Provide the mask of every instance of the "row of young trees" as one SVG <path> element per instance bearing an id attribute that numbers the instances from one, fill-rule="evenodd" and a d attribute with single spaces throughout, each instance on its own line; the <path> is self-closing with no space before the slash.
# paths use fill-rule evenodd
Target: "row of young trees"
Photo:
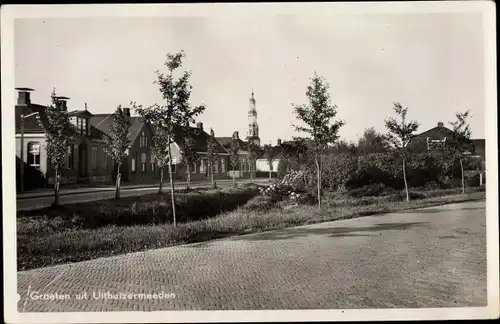
<path id="1" fill-rule="evenodd" d="M 160 170 L 160 176 L 159 193 L 162 193 L 164 173 L 164 166 L 168 167 L 173 214 L 173 224 L 176 225 L 175 201 L 175 191 L 172 170 L 172 155 L 171 146 L 177 131 L 181 129 L 183 133 L 179 144 L 187 173 L 187 187 L 190 187 L 190 167 L 200 159 L 196 150 L 195 130 L 188 125 L 206 110 L 205 105 L 191 106 L 190 101 L 192 87 L 190 83 L 191 71 L 182 71 L 178 77 L 173 73 L 181 68 L 185 55 L 183 51 L 174 54 L 167 54 L 165 65 L 167 69 L 167 73 L 155 71 L 157 78 L 155 82 L 158 86 L 164 102 L 162 105 L 156 104 L 146 107 L 131 101 L 131 107 L 153 128 L 153 141 L 151 149 L 156 163 Z M 53 102 L 46 109 L 47 122 L 46 126 L 48 156 L 55 171 L 54 187 L 55 191 L 55 205 L 59 205 L 60 171 L 64 164 L 66 155 L 70 142 L 75 136 L 67 112 L 56 95 L 54 90 L 51 96 Z M 131 145 L 130 134 L 130 120 L 119 105 L 113 116 L 113 121 L 110 126 L 108 134 L 105 139 L 107 145 L 106 152 L 113 160 L 117 167 L 116 188 L 115 195 L 116 199 L 120 199 L 121 167 L 127 155 Z M 214 137 L 215 135 L 213 130 L 207 140 L 207 155 L 212 185 L 216 186 L 213 175 L 214 166 L 218 159 L 217 143 Z"/>
<path id="2" fill-rule="evenodd" d="M 341 127 L 345 125 L 345 122 L 336 118 L 338 106 L 331 104 L 328 84 L 324 78 L 315 73 L 308 85 L 306 93 L 308 104 L 298 105 L 292 105 L 295 116 L 303 125 L 295 125 L 295 129 L 306 134 L 306 138 L 295 138 L 290 143 L 282 145 L 279 158 L 285 161 L 289 161 L 292 154 L 298 169 L 306 170 L 308 162 L 310 167 L 312 157 L 316 176 L 318 207 L 321 208 L 321 201 L 323 168 L 325 153 L 331 153 L 335 159 L 335 151 L 351 152 L 355 154 L 372 153 L 388 153 L 393 156 L 398 157 L 400 161 L 407 201 L 410 200 L 407 177 L 407 165 L 411 152 L 408 146 L 420 125 L 417 121 L 408 119 L 408 109 L 397 102 L 392 104 L 395 116 L 385 119 L 386 134 L 378 134 L 373 128 L 366 130 L 364 135 L 360 140 L 357 145 L 338 140 L 338 134 Z M 454 134 L 442 152 L 446 157 L 447 164 L 459 160 L 461 171 L 462 192 L 465 192 L 464 164 L 464 148 L 470 141 L 471 132 L 468 120 L 470 111 L 455 113 L 455 121 L 450 122 Z M 272 169 L 272 162 L 276 157 L 271 147 L 265 147 L 265 156 Z"/>
<path id="3" fill-rule="evenodd" d="M 160 170 L 160 179 L 159 192 L 162 192 L 164 166 L 168 167 L 170 183 L 174 225 L 176 224 L 175 213 L 175 191 L 172 170 L 172 153 L 171 148 L 178 126 L 184 130 L 182 140 L 178 143 L 181 149 L 183 162 L 187 171 L 187 188 L 190 184 L 190 167 L 200 159 L 196 151 L 195 130 L 187 126 L 206 110 L 205 105 L 191 106 L 190 101 L 192 87 L 190 83 L 191 71 L 182 71 L 178 77 L 173 73 L 181 68 L 185 54 L 181 53 L 167 54 L 165 64 L 168 73 L 155 71 L 157 78 L 155 82 L 159 87 L 164 105 L 154 104 L 148 108 L 131 101 L 131 106 L 153 129 L 152 153 Z M 323 77 L 315 73 L 306 91 L 308 104 L 293 105 L 293 112 L 302 125 L 294 125 L 296 130 L 308 134 L 307 138 L 295 138 L 294 148 L 299 164 L 306 163 L 309 156 L 313 155 L 316 177 L 318 205 L 321 209 L 322 178 L 324 154 L 336 144 L 341 145 L 346 143 L 339 142 L 338 132 L 345 122 L 336 118 L 338 107 L 331 103 L 328 84 Z M 359 143 L 358 148 L 365 149 L 369 147 L 379 150 L 389 150 L 397 154 L 401 159 L 407 200 L 410 200 L 406 175 L 406 167 L 408 156 L 408 146 L 412 137 L 419 127 L 418 122 L 407 119 L 408 109 L 398 103 L 394 103 L 395 116 L 385 120 L 387 134 L 381 137 L 373 136 L 365 136 L 368 141 Z M 59 176 L 69 142 L 75 137 L 67 113 L 53 91 L 52 103 L 47 109 L 47 151 L 55 171 L 55 204 L 59 203 Z M 129 120 L 118 106 L 107 139 L 107 152 L 117 164 L 116 198 L 120 198 L 120 185 L 121 179 L 120 168 L 130 146 Z M 456 121 L 452 122 L 454 137 L 446 149 L 452 160 L 459 160 L 462 172 L 462 187 L 464 192 L 463 146 L 470 138 L 470 129 L 468 122 L 469 112 L 456 114 Z M 212 129 L 206 146 L 212 185 L 216 186 L 213 176 L 213 168 L 218 159 L 217 144 Z M 233 185 L 235 182 L 235 171 L 240 161 L 240 141 L 234 137 L 229 148 L 231 165 L 233 172 Z M 247 144 L 248 159 L 250 166 L 250 176 L 253 180 L 257 148 L 250 140 Z M 265 145 L 264 155 L 269 164 L 270 178 L 276 153 L 270 145 Z M 285 149 L 280 152 L 280 159 L 288 159 L 290 150 Z"/>

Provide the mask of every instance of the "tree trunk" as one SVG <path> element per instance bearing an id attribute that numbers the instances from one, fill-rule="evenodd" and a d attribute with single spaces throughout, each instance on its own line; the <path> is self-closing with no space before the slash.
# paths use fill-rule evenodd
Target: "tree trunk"
<path id="1" fill-rule="evenodd" d="M 465 194 L 465 183 L 464 174 L 463 163 L 462 159 L 460 159 L 461 173 L 462 190 L 462 194 Z"/>
<path id="2" fill-rule="evenodd" d="M 270 168 L 269 175 L 269 182 L 273 181 L 272 180 L 272 171 Z"/>
<path id="3" fill-rule="evenodd" d="M 191 177 L 191 173 L 189 165 L 186 166 L 187 170 L 187 183 L 186 188 L 189 189 L 190 187 Z"/>
<path id="4" fill-rule="evenodd" d="M 175 200 L 175 195 L 174 191 L 175 191 L 173 178 L 172 167 L 172 158 L 171 151 L 170 136 L 168 136 L 169 150 L 168 149 L 169 161 L 169 173 L 170 177 L 171 195 L 172 206 L 173 218 L 173 226 L 176 227 L 176 219 Z"/>
<path id="5" fill-rule="evenodd" d="M 407 202 L 409 202 L 410 201 L 408 187 L 406 175 L 406 166 L 405 159 L 403 159 L 403 176 L 405 185 L 406 197 Z"/>
<path id="6" fill-rule="evenodd" d="M 121 170 L 121 163 L 118 163 L 117 172 L 116 184 L 115 195 L 115 199 L 120 199 L 120 195 L 121 175 L 120 168 Z"/>
<path id="7" fill-rule="evenodd" d="M 59 195 L 59 186 L 60 182 L 59 177 L 59 171 L 57 166 L 55 169 L 54 189 L 55 191 L 55 198 L 54 205 L 57 206 L 58 206 L 60 202 Z"/>
<path id="8" fill-rule="evenodd" d="M 159 189 L 158 193 L 160 194 L 162 193 L 163 185 L 164 171 L 164 167 L 163 165 L 160 169 L 160 180 Z"/>
<path id="9" fill-rule="evenodd" d="M 322 209 L 321 208 L 321 176 L 319 160 L 317 154 L 315 158 L 317 173 L 317 186 L 318 204 L 318 208 Z"/>
<path id="10" fill-rule="evenodd" d="M 211 184 L 214 189 L 216 187 L 214 179 L 213 165 L 214 164 L 210 163 L 210 167 L 211 173 L 210 171 L 211 180 Z"/>
<path id="11" fill-rule="evenodd" d="M 233 187 L 237 186 L 236 185 L 235 176 L 235 167 L 233 166 L 232 178 L 233 180 Z"/>

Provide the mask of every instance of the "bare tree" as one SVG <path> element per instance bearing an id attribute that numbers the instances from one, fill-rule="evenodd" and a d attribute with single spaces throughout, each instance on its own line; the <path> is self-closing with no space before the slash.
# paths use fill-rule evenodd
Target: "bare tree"
<path id="1" fill-rule="evenodd" d="M 392 147 L 402 160 L 402 167 L 407 201 L 410 201 L 409 195 L 408 184 L 406 174 L 406 164 L 408 157 L 408 146 L 414 134 L 418 129 L 419 123 L 415 121 L 408 121 L 407 116 L 408 108 L 403 108 L 400 103 L 395 102 L 393 109 L 396 114 L 396 118 L 389 118 L 385 120 L 385 125 L 388 131 L 387 138 L 392 145 Z"/>
<path id="2" fill-rule="evenodd" d="M 129 128 L 130 128 L 130 119 L 125 114 L 121 108 L 121 106 L 118 106 L 113 116 L 113 121 L 109 128 L 108 135 L 104 137 L 104 139 L 107 145 L 105 151 L 117 165 L 115 200 L 120 198 L 121 168 L 123 161 L 126 157 L 131 144 Z"/>
<path id="3" fill-rule="evenodd" d="M 70 143 L 75 138 L 75 133 L 70 122 L 67 110 L 60 99 L 56 95 L 54 87 L 52 94 L 51 93 L 52 104 L 46 107 L 46 114 L 47 122 L 45 126 L 47 139 L 46 148 L 49 159 L 55 171 L 54 184 L 54 193 L 55 197 L 54 201 L 54 205 L 59 205 L 60 173 L 61 169 L 64 167 L 67 150 Z"/>
<path id="4" fill-rule="evenodd" d="M 268 164 L 269 168 L 269 181 L 271 181 L 272 180 L 273 164 L 275 157 L 275 151 L 273 147 L 269 144 L 265 144 L 267 145 L 264 145 L 264 156 Z"/>
<path id="5" fill-rule="evenodd" d="M 315 72 L 310 84 L 307 88 L 306 95 L 310 104 L 293 106 L 297 118 L 307 126 L 295 126 L 296 130 L 307 133 L 312 137 L 317 175 L 318 207 L 321 208 L 322 170 L 322 157 L 323 153 L 329 144 L 333 144 L 338 138 L 339 129 L 346 123 L 340 120 L 334 120 L 337 114 L 337 106 L 330 103 L 330 96 L 328 92 L 329 86 L 325 80 Z"/>
<path id="6" fill-rule="evenodd" d="M 176 227 L 175 198 L 175 193 L 172 168 L 172 153 L 171 146 L 173 142 L 174 134 L 174 130 L 176 126 L 182 126 L 195 121 L 195 117 L 203 113 L 205 106 L 203 105 L 192 107 L 189 102 L 192 87 L 190 84 L 191 71 L 184 71 L 180 77 L 176 79 L 173 75 L 174 71 L 181 67 L 185 55 L 182 50 L 181 52 L 172 54 L 170 53 L 166 55 L 166 61 L 164 64 L 168 70 L 168 74 L 156 71 L 157 77 L 155 83 L 159 85 L 159 89 L 165 104 L 161 106 L 157 104 L 148 107 L 144 107 L 133 102 L 131 104 L 134 109 L 156 130 L 154 137 L 158 146 L 163 146 L 168 147 L 167 152 L 169 158 L 164 158 L 168 161 L 170 180 L 172 206 L 173 212 L 173 223 Z"/>
<path id="7" fill-rule="evenodd" d="M 230 163 L 232 167 L 233 173 L 233 186 L 237 185 L 236 184 L 235 177 L 236 167 L 238 166 L 240 159 L 239 154 L 240 144 L 239 146 L 239 141 L 237 138 L 233 138 L 231 142 L 230 149 Z"/>
<path id="8" fill-rule="evenodd" d="M 217 143 L 215 139 L 215 135 L 214 131 L 210 128 L 210 134 L 207 138 L 207 160 L 208 160 L 211 177 L 211 183 L 213 188 L 216 188 L 216 184 L 214 178 L 214 166 L 218 161 L 219 155 L 217 151 Z"/>
<path id="9" fill-rule="evenodd" d="M 459 112 L 455 113 L 456 120 L 448 123 L 452 126 L 453 134 L 453 138 L 446 146 L 446 151 L 453 162 L 454 161 L 459 160 L 461 169 L 461 175 L 462 193 L 465 194 L 465 182 L 463 162 L 464 158 L 464 152 L 467 146 L 471 145 L 470 141 L 471 133 L 470 126 L 468 122 L 470 112 L 469 110 L 463 113 Z"/>
<path id="10" fill-rule="evenodd" d="M 189 190 L 191 181 L 191 167 L 196 164 L 199 160 L 199 156 L 196 150 L 196 141 L 194 131 L 189 124 L 187 124 L 184 131 L 183 136 L 179 143 L 180 145 L 182 156 L 182 160 L 185 166 L 187 174 L 187 182 L 186 186 Z"/>

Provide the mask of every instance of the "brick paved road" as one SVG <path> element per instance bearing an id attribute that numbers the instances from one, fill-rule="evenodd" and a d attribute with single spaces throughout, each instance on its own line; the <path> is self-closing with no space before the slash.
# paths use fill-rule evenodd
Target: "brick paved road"
<path id="1" fill-rule="evenodd" d="M 19 311 L 34 312 L 43 311 L 181 310 L 250 309 L 356 308 L 486 306 L 485 202 L 475 202 L 305 226 L 196 244 L 173 247 L 72 264 L 18 272 Z M 176 294 L 174 299 L 152 300 L 95 300 L 91 295 L 93 291 L 135 293 L 163 292 Z M 71 300 L 42 301 L 26 298 L 29 284 L 32 292 L 70 294 Z M 74 295 L 86 290 L 90 296 L 89 300 L 77 300 Z"/>

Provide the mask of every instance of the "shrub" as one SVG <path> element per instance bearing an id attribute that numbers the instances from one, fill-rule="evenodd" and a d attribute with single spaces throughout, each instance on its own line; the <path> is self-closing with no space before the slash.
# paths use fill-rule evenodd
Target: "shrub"
<path id="1" fill-rule="evenodd" d="M 269 196 L 271 201 L 275 203 L 282 201 L 287 200 L 297 203 L 299 200 L 302 194 L 306 193 L 306 189 L 304 181 L 304 173 L 301 171 L 292 171 L 285 175 L 282 179 L 266 188 L 259 188 L 260 194 L 265 196 Z"/>
<path id="2" fill-rule="evenodd" d="M 249 200 L 246 204 L 242 206 L 242 210 L 246 211 L 265 212 L 269 211 L 270 210 L 276 206 L 275 202 L 273 202 L 270 196 L 266 196 L 260 195 Z"/>

